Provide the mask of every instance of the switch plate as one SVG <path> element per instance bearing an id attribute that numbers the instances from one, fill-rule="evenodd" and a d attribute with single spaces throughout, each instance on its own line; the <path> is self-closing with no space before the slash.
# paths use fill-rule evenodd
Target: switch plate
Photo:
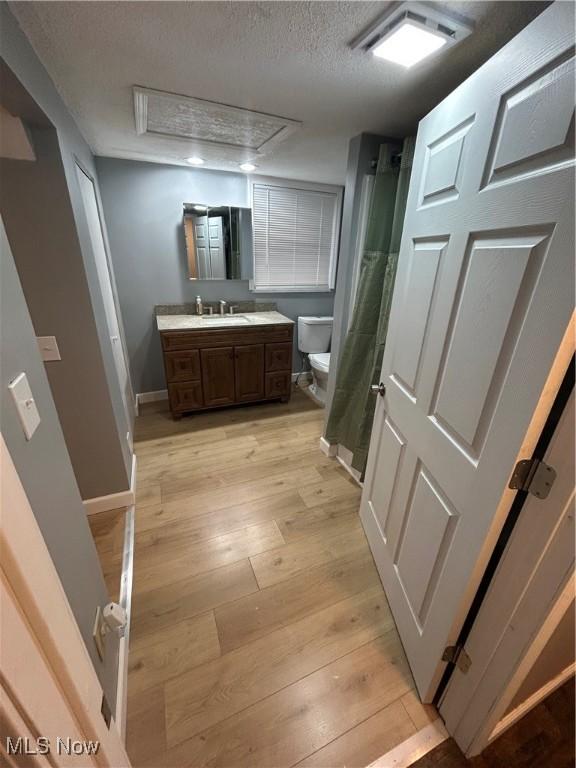
<path id="1" fill-rule="evenodd" d="M 57 341 L 55 336 L 43 336 L 41 337 L 37 337 L 37 341 L 43 361 L 60 361 L 61 357 L 58 346 Z"/>
<path id="2" fill-rule="evenodd" d="M 16 377 L 8 386 L 14 400 L 26 439 L 30 440 L 40 423 L 40 418 L 38 410 L 30 388 L 26 374 L 23 372 Z"/>

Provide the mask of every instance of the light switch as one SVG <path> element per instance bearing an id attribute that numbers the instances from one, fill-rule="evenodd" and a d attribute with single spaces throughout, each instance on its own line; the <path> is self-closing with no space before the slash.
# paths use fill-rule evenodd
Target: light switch
<path id="1" fill-rule="evenodd" d="M 43 361 L 59 361 L 61 358 L 57 342 L 55 336 L 44 336 L 40 337 L 37 337 L 37 341 Z"/>
<path id="2" fill-rule="evenodd" d="M 37 428 L 40 422 L 40 418 L 36 404 L 31 391 L 27 377 L 25 373 L 21 373 L 9 384 L 9 388 L 15 403 L 25 435 L 27 440 L 30 440 Z"/>

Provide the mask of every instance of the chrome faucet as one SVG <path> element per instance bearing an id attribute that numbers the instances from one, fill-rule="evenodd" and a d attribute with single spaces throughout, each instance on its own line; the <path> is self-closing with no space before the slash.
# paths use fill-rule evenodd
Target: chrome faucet
<path id="1" fill-rule="evenodd" d="M 225 300 L 221 300 L 219 301 L 220 315 L 224 316 L 225 314 L 225 310 L 227 303 Z"/>

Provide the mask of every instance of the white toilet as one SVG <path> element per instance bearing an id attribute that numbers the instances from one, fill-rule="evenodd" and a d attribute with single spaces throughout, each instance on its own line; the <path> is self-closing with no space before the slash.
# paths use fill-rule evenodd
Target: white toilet
<path id="1" fill-rule="evenodd" d="M 315 400 L 321 404 L 325 404 L 326 400 L 328 375 L 329 371 L 330 357 L 329 351 L 331 339 L 333 321 L 333 317 L 322 317 L 309 316 L 298 318 L 298 347 L 300 351 L 308 355 L 312 371 L 312 382 L 309 388 L 309 392 Z"/>

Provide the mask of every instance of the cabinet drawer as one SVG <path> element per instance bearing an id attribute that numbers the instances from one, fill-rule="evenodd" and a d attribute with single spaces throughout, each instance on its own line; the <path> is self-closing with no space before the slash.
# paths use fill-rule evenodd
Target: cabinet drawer
<path id="1" fill-rule="evenodd" d="M 203 401 L 202 386 L 200 381 L 192 382 L 168 384 L 168 388 L 170 404 L 172 411 L 181 412 L 202 408 L 204 404 Z"/>
<path id="2" fill-rule="evenodd" d="M 187 381 L 198 380 L 201 378 L 200 355 L 198 350 L 191 350 L 184 352 L 166 352 L 165 357 L 166 377 L 168 383 L 182 381 Z"/>
<path id="3" fill-rule="evenodd" d="M 291 372 L 274 372 L 272 373 L 266 373 L 265 382 L 265 392 L 267 398 L 278 397 L 286 397 L 290 394 L 291 382 Z"/>
<path id="4" fill-rule="evenodd" d="M 258 326 L 235 328 L 214 328 L 189 331 L 165 331 L 161 332 L 162 347 L 165 352 L 189 349 L 221 346 L 233 346 L 243 344 L 259 343 L 290 342 L 293 337 L 293 326 L 271 325 L 273 326 Z"/>
<path id="5" fill-rule="evenodd" d="M 292 342 L 286 343 L 275 343 L 266 345 L 266 371 L 292 371 Z"/>

